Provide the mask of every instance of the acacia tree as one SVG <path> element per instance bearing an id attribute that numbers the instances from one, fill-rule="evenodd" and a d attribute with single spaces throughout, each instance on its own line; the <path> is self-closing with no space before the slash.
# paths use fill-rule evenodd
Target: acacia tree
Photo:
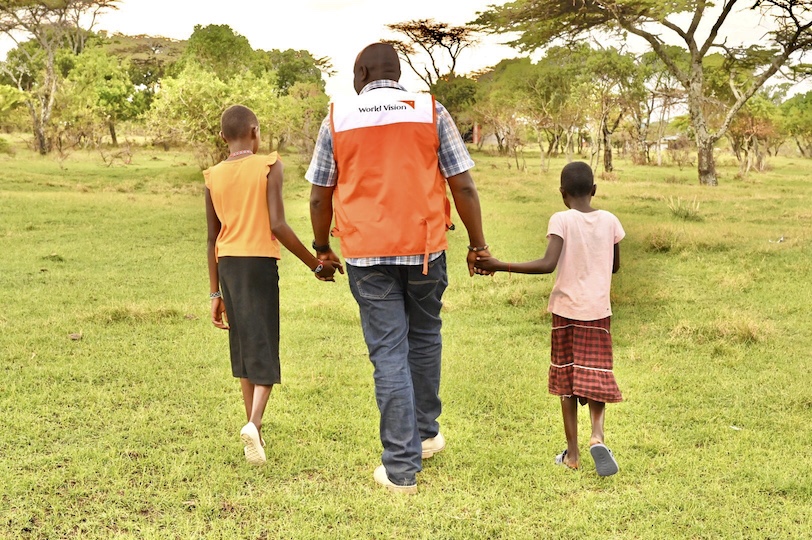
<path id="1" fill-rule="evenodd" d="M 700 184 L 717 185 L 713 147 L 729 128 L 736 114 L 751 97 L 796 54 L 812 47 L 812 0 L 752 0 L 751 9 L 760 11 L 764 18 L 772 22 L 775 28 L 763 40 L 769 47 L 755 46 L 733 49 L 718 41 L 719 33 L 740 0 L 724 0 L 706 38 L 702 40 L 696 35 L 701 22 L 710 18 L 713 4 L 705 0 L 679 0 L 668 2 L 657 0 L 552 0 L 544 2 L 533 0 L 515 0 L 502 6 L 495 6 L 483 13 L 475 23 L 483 25 L 494 32 L 520 32 L 519 37 L 511 43 L 527 51 L 544 46 L 556 38 L 575 39 L 593 30 L 623 31 L 643 38 L 685 89 L 690 117 L 698 150 L 697 166 Z M 770 60 L 757 66 L 758 72 L 745 86 L 735 88 L 736 100 L 727 108 L 719 126 L 714 129 L 707 120 L 703 106 L 705 98 L 703 59 L 713 47 L 721 47 L 732 62 L 750 62 L 754 54 L 770 50 Z M 666 30 L 684 43 L 690 58 L 688 66 L 681 66 L 670 51 L 661 35 Z M 674 14 L 691 13 L 687 26 L 674 22 Z"/>
<path id="2" fill-rule="evenodd" d="M 405 36 L 406 40 L 384 40 L 395 47 L 401 57 L 427 86 L 429 90 L 433 90 L 435 84 L 442 78 L 453 79 L 456 75 L 456 63 L 463 50 L 477 42 L 475 35 L 476 30 L 470 26 L 451 27 L 446 23 L 437 22 L 432 19 L 422 19 L 387 25 L 388 29 Z M 416 58 L 418 50 L 428 55 L 428 63 L 421 67 Z"/>
<path id="3" fill-rule="evenodd" d="M 639 108 L 634 109 L 635 117 L 635 123 L 634 127 L 638 148 L 643 154 L 641 161 L 651 162 L 650 148 L 647 140 L 652 133 L 652 124 L 656 124 L 655 138 L 656 156 L 656 162 L 659 167 L 663 164 L 662 141 L 668 125 L 667 119 L 672 109 L 678 104 L 684 101 L 684 90 L 659 57 L 654 53 L 650 51 L 639 57 L 639 64 L 645 87 L 645 98 L 641 102 Z M 676 59 L 681 55 L 686 56 L 683 49 L 673 47 L 672 53 Z"/>
<path id="4" fill-rule="evenodd" d="M 612 137 L 625 117 L 640 104 L 644 97 L 643 79 L 633 56 L 610 47 L 605 49 L 587 50 L 585 60 L 586 83 L 592 85 L 596 108 L 595 117 L 600 144 L 596 145 L 598 152 L 602 144 L 604 172 L 613 172 Z"/>
<path id="5" fill-rule="evenodd" d="M 220 79 L 225 81 L 238 74 L 243 74 L 250 70 L 254 63 L 255 53 L 247 38 L 237 33 L 229 25 L 217 25 L 213 24 L 206 26 L 196 25 L 188 41 L 180 62 L 184 67 L 193 62 L 207 71 L 213 73 Z"/>
<path id="6" fill-rule="evenodd" d="M 548 77 L 549 73 L 543 73 L 540 64 L 532 64 L 530 58 L 522 58 L 505 62 L 497 75 L 500 86 L 507 91 L 514 95 L 512 100 L 516 107 L 516 111 L 510 111 L 513 115 L 524 120 L 532 131 L 539 147 L 542 169 L 545 167 L 545 157 L 549 163 L 550 155 L 558 139 L 558 132 L 554 117 L 554 112 L 558 96 L 555 77 Z M 548 145 L 546 154 L 543 145 L 545 139 Z M 489 94 L 490 90 L 486 87 L 484 92 Z"/>
<path id="7" fill-rule="evenodd" d="M 767 92 L 758 92 L 740 111 L 734 120 L 729 131 L 731 141 L 736 147 L 736 151 L 740 164 L 739 174 L 744 178 L 752 169 L 763 171 L 766 165 L 766 155 L 770 155 L 780 146 L 784 139 L 780 118 L 779 107 Z"/>
<path id="8" fill-rule="evenodd" d="M 128 66 L 129 77 L 136 89 L 134 101 L 139 109 L 144 110 L 148 109 L 155 95 L 159 92 L 161 79 L 181 70 L 174 68 L 185 50 L 186 42 L 162 37 L 143 35 L 130 36 L 121 34 L 113 34 L 102 41 L 101 45 L 108 54 L 117 58 L 124 65 Z"/>
<path id="9" fill-rule="evenodd" d="M 0 69 L 20 91 L 26 92 L 26 105 L 31 116 L 36 145 L 39 152 L 44 155 L 51 150 L 51 142 L 47 134 L 51 122 L 60 82 L 57 63 L 59 50 L 68 47 L 75 53 L 80 52 L 87 35 L 94 25 L 99 14 L 108 9 L 116 9 L 119 0 L 8 0 L 0 2 L 0 32 L 14 41 L 21 56 L 15 66 L 10 66 L 7 61 L 0 64 Z M 34 43 L 36 47 L 24 47 L 20 35 Z M 41 66 L 42 73 L 33 72 Z"/>
<path id="10" fill-rule="evenodd" d="M 530 108 L 525 114 L 532 120 L 536 129 L 540 147 L 542 133 L 546 136 L 548 144 L 546 154 L 549 163 L 550 156 L 563 150 L 570 159 L 577 139 L 580 148 L 580 128 L 587 123 L 588 110 L 583 105 L 583 97 L 591 80 L 585 69 L 584 56 L 590 53 L 588 44 L 582 43 L 569 47 L 550 47 L 546 52 L 517 83 L 527 90 L 528 96 L 527 104 Z"/>
<path id="11" fill-rule="evenodd" d="M 118 122 L 132 119 L 139 111 L 135 98 L 136 91 L 128 72 L 129 66 L 114 56 L 105 53 L 104 49 L 97 45 L 88 47 L 79 55 L 75 57 L 74 65 L 67 77 L 63 88 L 65 92 L 66 114 L 83 129 L 96 135 L 92 139 L 98 144 L 104 131 L 108 132 L 113 146 L 118 146 L 116 127 Z"/>
<path id="12" fill-rule="evenodd" d="M 807 157 L 812 157 L 812 91 L 802 94 L 798 94 L 787 100 L 781 105 L 781 109 L 784 119 L 784 124 L 789 135 L 794 139 L 799 150 L 802 156 Z"/>
<path id="13" fill-rule="evenodd" d="M 275 71 L 277 79 L 277 88 L 282 96 L 288 95 L 292 88 L 298 83 L 311 83 L 323 91 L 326 87 L 322 74 L 331 75 L 335 74 L 330 57 L 314 57 L 308 50 L 300 50 L 288 49 L 283 51 L 275 49 L 269 51 L 261 50 L 255 51 L 255 73 L 262 71 Z"/>
<path id="14" fill-rule="evenodd" d="M 475 120 L 480 123 L 487 132 L 493 135 L 496 141 L 498 154 L 505 154 L 512 153 L 518 162 L 518 149 L 523 144 L 519 119 L 526 107 L 526 97 L 520 86 L 516 84 L 517 73 L 522 74 L 521 66 L 530 63 L 526 60 L 514 59 L 501 60 L 496 66 L 479 75 L 477 82 L 475 102 L 471 109 Z"/>

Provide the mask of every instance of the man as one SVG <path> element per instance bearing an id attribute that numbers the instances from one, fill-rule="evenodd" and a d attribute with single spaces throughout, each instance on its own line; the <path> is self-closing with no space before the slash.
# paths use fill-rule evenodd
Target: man
<path id="1" fill-rule="evenodd" d="M 397 82 L 401 75 L 399 57 L 391 44 L 375 43 L 361 51 L 354 65 L 354 86 L 358 96 L 332 103 L 329 115 L 322 124 L 306 179 L 312 183 L 310 206 L 315 249 L 319 258 L 339 262 L 329 243 L 333 214 L 336 222 L 331 235 L 339 237 L 352 293 L 359 305 L 362 327 L 374 373 L 376 399 L 380 412 L 380 436 L 383 447 L 382 464 L 374 471 L 374 480 L 394 492 L 417 493 L 416 473 L 422 470 L 422 462 L 446 447 L 437 419 L 441 412 L 439 389 L 441 366 L 441 305 L 447 282 L 445 251 L 447 247 L 446 231 L 451 225 L 446 186 L 450 187 L 455 206 L 469 236 L 468 269 L 472 277 L 477 255 L 489 255 L 482 230 L 480 206 L 477 191 L 469 171 L 474 164 L 450 115 L 431 95 L 409 93 Z"/>

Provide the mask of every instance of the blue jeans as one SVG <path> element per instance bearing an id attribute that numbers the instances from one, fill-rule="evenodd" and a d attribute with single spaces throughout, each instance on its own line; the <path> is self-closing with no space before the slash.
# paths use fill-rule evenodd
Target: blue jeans
<path id="1" fill-rule="evenodd" d="M 440 312 L 442 304 L 442 296 L 447 286 L 446 258 L 444 254 L 429 264 L 428 275 L 422 275 L 422 265 L 413 266 L 381 265 L 366 267 L 347 266 L 351 290 L 359 306 L 363 332 L 373 366 L 376 399 L 380 414 L 380 436 L 383 447 L 382 462 L 392 483 L 402 485 L 414 484 L 415 474 L 422 470 L 421 441 L 436 436 L 439 430 L 438 418 L 442 408 L 439 393 L 442 349 Z"/>

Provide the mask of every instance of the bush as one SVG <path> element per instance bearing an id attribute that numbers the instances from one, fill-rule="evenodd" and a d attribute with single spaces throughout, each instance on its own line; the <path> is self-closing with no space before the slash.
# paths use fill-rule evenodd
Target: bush
<path id="1" fill-rule="evenodd" d="M 15 153 L 12 145 L 7 139 L 0 137 L 0 154 L 5 154 L 12 155 Z"/>
<path id="2" fill-rule="evenodd" d="M 693 202 L 684 201 L 679 197 L 669 197 L 668 202 L 668 208 L 675 217 L 687 221 L 700 221 L 703 219 L 699 214 L 699 203 L 694 196 Z"/>
<path id="3" fill-rule="evenodd" d="M 645 239 L 644 247 L 648 251 L 656 253 L 668 253 L 674 251 L 679 251 L 683 246 L 681 241 L 676 232 L 672 230 L 662 229 L 655 229 L 649 233 Z"/>

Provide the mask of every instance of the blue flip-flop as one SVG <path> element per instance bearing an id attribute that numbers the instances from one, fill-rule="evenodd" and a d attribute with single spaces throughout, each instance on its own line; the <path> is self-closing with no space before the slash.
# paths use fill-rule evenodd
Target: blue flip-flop
<path id="1" fill-rule="evenodd" d="M 603 444 L 596 444 L 590 447 L 590 453 L 595 463 L 596 471 L 599 476 L 610 476 L 616 474 L 619 470 L 619 466 L 610 449 Z"/>

